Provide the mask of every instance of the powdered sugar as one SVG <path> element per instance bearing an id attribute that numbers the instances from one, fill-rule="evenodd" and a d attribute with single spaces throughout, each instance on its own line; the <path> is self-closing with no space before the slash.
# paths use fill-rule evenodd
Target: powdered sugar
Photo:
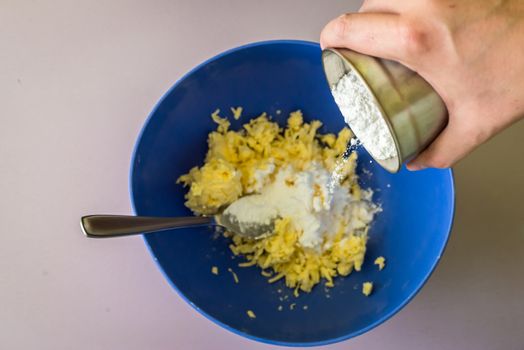
<path id="1" fill-rule="evenodd" d="M 350 71 L 342 77 L 336 85 L 332 87 L 332 94 L 346 122 L 370 154 L 377 159 L 387 159 L 397 156 L 394 140 L 384 119 L 370 92 L 354 71 Z"/>
<path id="2" fill-rule="evenodd" d="M 342 231 L 347 234 L 364 229 L 372 220 L 375 213 L 380 209 L 371 202 L 372 190 L 361 190 L 362 199 L 354 198 L 347 188 L 341 186 L 339 181 L 333 181 L 330 172 L 318 163 L 314 162 L 306 169 L 302 171 L 297 171 L 291 166 L 280 169 L 277 173 L 273 182 L 263 187 L 260 194 L 245 196 L 232 203 L 224 212 L 237 218 L 240 226 L 256 224 L 268 225 L 276 217 L 288 218 L 296 228 L 302 232 L 298 242 L 301 246 L 318 250 L 322 250 L 322 244 L 329 241 L 329 236 Z"/>

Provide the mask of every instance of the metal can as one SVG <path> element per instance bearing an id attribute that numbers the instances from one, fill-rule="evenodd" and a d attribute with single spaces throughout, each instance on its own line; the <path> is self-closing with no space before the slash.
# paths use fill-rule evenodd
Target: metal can
<path id="1" fill-rule="evenodd" d="M 386 123 L 394 141 L 397 155 L 387 159 L 378 159 L 370 154 L 380 165 L 388 171 L 394 173 L 399 171 L 403 163 L 408 161 L 425 149 L 436 137 L 446 125 L 448 120 L 448 114 L 446 106 L 441 98 L 428 82 L 415 72 L 397 62 L 365 55 L 348 49 L 340 49 L 328 48 L 322 51 L 322 61 L 325 74 L 330 87 L 335 86 L 344 75 L 351 71 L 355 73 L 367 87 L 382 116 Z"/>

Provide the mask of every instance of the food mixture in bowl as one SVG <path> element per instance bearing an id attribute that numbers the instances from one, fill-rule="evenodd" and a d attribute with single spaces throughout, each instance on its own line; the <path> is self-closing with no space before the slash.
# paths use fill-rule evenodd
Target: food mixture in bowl
<path id="1" fill-rule="evenodd" d="M 227 233 L 231 238 L 231 252 L 246 259 L 240 266 L 258 266 L 271 283 L 284 278 L 286 284 L 297 296 L 300 291 L 309 292 L 324 279 L 325 287 L 334 287 L 334 277 L 349 275 L 353 270 L 360 271 L 365 256 L 368 230 L 374 215 L 381 209 L 372 202 L 372 190 L 359 187 L 356 171 L 357 153 L 347 149 L 353 134 L 345 127 L 336 134 L 322 134 L 317 131 L 323 124 L 319 121 L 305 122 L 301 111 L 291 112 L 286 125 L 283 129 L 265 113 L 244 124 L 242 129 L 237 131 L 230 130 L 230 122 L 225 118 L 220 117 L 218 109 L 211 116 L 219 127 L 208 135 L 209 149 L 202 167 L 195 167 L 177 180 L 188 188 L 186 205 L 197 215 L 214 215 L 232 204 L 231 210 L 243 211 L 242 207 L 234 205 L 235 201 L 244 196 L 256 194 L 250 206 L 250 220 L 263 222 L 269 212 L 278 214 L 273 233 L 258 239 L 250 239 Z M 240 117 L 241 109 L 232 109 L 236 120 Z M 371 291 L 370 284 L 365 287 L 364 294 L 369 295 Z"/>

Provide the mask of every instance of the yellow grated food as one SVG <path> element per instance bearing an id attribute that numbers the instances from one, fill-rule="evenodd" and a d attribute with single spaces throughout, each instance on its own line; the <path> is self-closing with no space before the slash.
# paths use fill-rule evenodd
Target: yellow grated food
<path id="1" fill-rule="evenodd" d="M 247 312 L 246 312 L 249 318 L 255 319 L 256 317 L 255 313 L 251 310 L 247 310 Z"/>
<path id="2" fill-rule="evenodd" d="M 362 292 L 365 296 L 369 296 L 372 292 L 373 288 L 373 283 L 371 282 L 364 282 L 362 286 Z"/>
<path id="3" fill-rule="evenodd" d="M 232 113 L 233 113 L 233 118 L 236 120 L 238 120 L 241 116 L 243 109 L 243 108 L 239 106 L 240 107 L 232 107 L 230 108 Z"/>
<path id="4" fill-rule="evenodd" d="M 381 256 L 375 259 L 374 264 L 378 266 L 380 272 L 385 266 L 385 258 Z"/>
<path id="5" fill-rule="evenodd" d="M 264 277 L 271 277 L 273 274 L 270 272 L 262 270 L 261 273 Z"/>
<path id="6" fill-rule="evenodd" d="M 228 271 L 231 273 L 234 280 L 234 282 L 238 284 L 239 282 L 239 280 L 237 274 L 230 268 L 228 268 Z"/>
<path id="7" fill-rule="evenodd" d="M 218 273 L 218 267 L 214 266 L 212 266 L 211 270 L 212 274 L 217 275 L 218 275 L 219 271 Z"/>
<path id="8" fill-rule="evenodd" d="M 249 121 L 238 131 L 229 130 L 230 122 L 219 115 L 220 111 L 216 110 L 211 116 L 218 126 L 216 131 L 211 132 L 208 137 L 208 152 L 203 166 L 191 169 L 189 173 L 180 177 L 177 181 L 188 187 L 185 204 L 197 215 L 212 215 L 242 196 L 252 193 L 257 170 L 266 169 L 269 163 L 273 163 L 275 167 L 274 173 L 284 166 L 290 165 L 298 171 L 305 170 L 313 161 L 321 164 L 329 171 L 333 171 L 340 156 L 344 154 L 352 134 L 348 128 L 344 128 L 337 134 L 321 134 L 317 132 L 322 125 L 321 121 L 304 122 L 301 110 L 290 113 L 286 127 L 282 128 L 275 122 L 270 121 L 265 113 Z M 327 287 L 333 287 L 335 277 L 349 275 L 353 270 L 360 271 L 366 250 L 367 234 L 345 233 L 341 224 L 340 232 L 333 232 L 329 247 L 320 251 L 304 248 L 297 243 L 301 234 L 287 217 L 275 221 L 275 233 L 263 239 L 251 240 L 233 235 L 230 248 L 233 253 L 244 257 L 247 261 L 239 265 L 244 267 L 256 265 L 273 273 L 261 272 L 271 283 L 283 279 L 288 287 L 293 289 L 296 297 L 299 291 L 308 292 L 317 284 L 324 280 Z M 353 152 L 339 170 L 341 177 L 341 186 L 349 191 L 356 200 L 360 200 L 361 192 L 355 173 L 357 154 Z M 238 279 L 233 271 L 229 269 L 238 284 Z"/>

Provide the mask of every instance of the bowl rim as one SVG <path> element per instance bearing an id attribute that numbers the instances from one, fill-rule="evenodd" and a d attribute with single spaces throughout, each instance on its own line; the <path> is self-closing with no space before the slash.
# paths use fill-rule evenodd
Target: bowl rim
<path id="1" fill-rule="evenodd" d="M 155 255 L 146 235 L 141 235 L 148 251 L 164 278 L 182 299 L 207 319 L 235 334 L 251 340 L 272 345 L 292 347 L 305 347 L 324 346 L 344 341 L 362 335 L 389 320 L 409 303 L 419 292 L 433 274 L 448 244 L 455 218 L 456 195 L 453 169 L 439 169 L 446 172 L 450 187 L 450 194 L 452 199 L 449 214 L 451 219 L 448 226 L 445 240 L 437 258 L 422 281 L 407 298 L 385 315 L 358 331 L 350 332 L 339 337 L 316 341 L 297 342 L 285 341 L 251 335 L 222 322 L 201 309 L 184 295 L 178 288 L 174 282 L 170 279 Z M 132 211 L 137 214 L 133 188 L 133 176 L 137 154 L 143 135 L 153 117 L 166 98 L 187 78 L 210 63 L 230 54 L 240 51 L 261 46 L 284 45 L 294 45 L 318 48 L 320 53 L 320 46 L 317 42 L 291 39 L 281 39 L 277 40 L 258 41 L 246 44 L 223 51 L 200 63 L 179 78 L 162 96 L 154 105 L 143 124 L 133 147 L 130 166 L 128 182 Z"/>

